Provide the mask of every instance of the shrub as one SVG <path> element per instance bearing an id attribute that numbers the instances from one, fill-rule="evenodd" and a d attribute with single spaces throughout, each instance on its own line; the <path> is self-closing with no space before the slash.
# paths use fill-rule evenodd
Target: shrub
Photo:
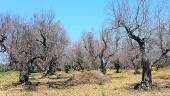
<path id="1" fill-rule="evenodd" d="M 67 73 L 75 71 L 77 69 L 73 66 L 69 65 L 65 65 L 64 68 L 65 72 Z"/>

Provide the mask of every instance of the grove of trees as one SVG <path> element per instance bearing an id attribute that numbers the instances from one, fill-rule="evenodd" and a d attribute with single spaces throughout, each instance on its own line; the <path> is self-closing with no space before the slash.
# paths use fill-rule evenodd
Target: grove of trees
<path id="1" fill-rule="evenodd" d="M 108 67 L 111 70 L 115 68 L 117 73 L 121 72 L 120 69 L 126 69 L 130 68 L 134 69 L 134 74 L 140 74 L 140 67 L 142 70 L 141 74 L 142 76 L 141 82 L 134 87 L 137 89 L 141 88 L 144 89 L 152 89 L 152 66 L 157 66 L 157 68 L 165 64 L 165 63 L 169 58 L 168 52 L 170 51 L 170 17 L 166 9 L 163 0 L 157 8 L 153 9 L 150 0 L 114 0 L 109 7 L 111 9 L 109 23 L 98 32 L 99 37 L 95 35 L 97 34 L 92 30 L 82 33 L 82 39 L 75 42 L 70 41 L 66 30 L 60 21 L 56 20 L 54 13 L 50 12 L 41 12 L 33 14 L 30 20 L 26 20 L 20 17 L 7 14 L 0 14 L 0 52 L 9 54 L 8 55 L 9 66 L 14 70 L 18 70 L 20 72 L 19 81 L 20 84 L 25 84 L 29 82 L 29 75 L 35 71 L 42 72 L 44 76 L 52 75 L 59 71 L 64 71 L 75 70 L 79 71 L 90 70 L 99 70 L 106 75 Z M 133 1 L 135 3 L 130 3 Z"/>

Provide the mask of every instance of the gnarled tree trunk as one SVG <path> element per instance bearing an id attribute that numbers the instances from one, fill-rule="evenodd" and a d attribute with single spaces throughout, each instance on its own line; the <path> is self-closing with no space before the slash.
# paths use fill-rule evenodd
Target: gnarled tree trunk
<path id="1" fill-rule="evenodd" d="M 147 59 L 143 60 L 142 61 L 142 70 L 143 68 L 142 73 L 142 82 L 141 83 L 143 87 L 151 88 L 152 84 L 152 80 L 151 69 L 150 64 L 148 59 L 146 60 Z"/>
<path id="2" fill-rule="evenodd" d="M 48 64 L 47 65 L 45 69 L 44 77 L 45 76 L 50 75 L 54 75 L 56 71 L 56 60 L 57 58 L 56 57 L 52 57 L 52 58 Z"/>
<path id="3" fill-rule="evenodd" d="M 26 83 L 28 82 L 29 78 L 29 72 L 30 74 L 29 69 L 27 65 L 25 66 L 22 67 L 24 68 L 21 68 L 20 72 L 19 81 L 21 84 Z"/>
<path id="4" fill-rule="evenodd" d="M 134 88 L 135 89 L 151 89 L 152 87 L 152 79 L 151 70 L 151 66 L 149 60 L 146 55 L 145 50 L 145 38 L 141 38 L 131 33 L 133 32 L 131 31 L 126 27 L 125 27 L 130 37 L 131 38 L 138 42 L 140 50 L 141 65 L 142 67 L 142 79 L 141 83 L 136 85 Z"/>
<path id="5" fill-rule="evenodd" d="M 114 62 L 114 66 L 116 70 L 116 73 L 120 73 L 119 68 L 120 70 L 120 64 L 119 60 L 117 60 Z"/>
<path id="6" fill-rule="evenodd" d="M 152 87 L 152 81 L 151 68 L 149 60 L 146 55 L 145 52 L 145 44 L 144 40 L 140 40 L 140 42 L 138 42 L 140 47 L 141 56 L 141 60 L 142 72 L 142 79 L 141 83 L 136 85 L 134 88 L 137 89 L 151 89 Z"/>
<path id="7" fill-rule="evenodd" d="M 106 74 L 106 62 L 103 62 L 105 61 L 101 58 L 103 57 L 100 57 L 100 63 L 101 61 L 100 67 L 100 71 L 104 74 Z"/>

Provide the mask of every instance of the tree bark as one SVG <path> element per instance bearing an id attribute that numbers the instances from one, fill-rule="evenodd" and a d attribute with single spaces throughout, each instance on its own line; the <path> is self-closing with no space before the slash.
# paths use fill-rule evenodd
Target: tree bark
<path id="1" fill-rule="evenodd" d="M 145 51 L 145 46 L 144 42 L 145 44 L 144 39 L 142 44 L 138 44 L 140 45 L 141 57 L 142 72 L 142 82 L 143 82 L 147 85 L 145 86 L 149 86 L 152 85 L 152 81 L 151 68 L 149 60 L 146 56 Z"/>
<path id="2" fill-rule="evenodd" d="M 33 64 L 34 60 L 36 60 L 36 59 L 41 57 L 39 56 L 35 56 L 37 57 L 34 57 L 28 60 L 28 62 L 23 61 L 21 62 L 20 63 L 21 66 L 20 71 L 19 81 L 21 84 L 26 83 L 28 83 L 30 71 L 32 70 L 30 70 Z"/>
<path id="3" fill-rule="evenodd" d="M 137 64 L 134 64 L 134 74 L 140 74 L 139 67 Z"/>
<path id="4" fill-rule="evenodd" d="M 77 69 L 81 69 L 79 70 L 84 71 L 84 68 L 81 64 L 83 63 L 78 61 L 77 63 L 78 63 L 79 68 Z"/>
<path id="5" fill-rule="evenodd" d="M 119 68 L 117 68 L 116 71 L 116 73 L 119 73 Z"/>
<path id="6" fill-rule="evenodd" d="M 50 75 L 54 75 L 55 73 L 54 65 L 47 65 L 45 71 L 44 76 Z"/>
<path id="7" fill-rule="evenodd" d="M 141 59 L 142 73 L 142 80 L 140 84 L 138 84 L 133 88 L 138 89 L 146 89 L 147 90 L 152 88 L 152 79 L 151 68 L 149 60 L 146 55 L 145 52 L 145 43 L 143 39 L 140 43 L 139 41 L 140 50 L 141 54 Z"/>
<path id="8" fill-rule="evenodd" d="M 21 68 L 20 73 L 19 81 L 21 84 L 26 83 L 28 82 L 29 78 L 29 71 L 28 66 L 23 67 L 25 68 Z"/>
<path id="9" fill-rule="evenodd" d="M 126 28 L 127 31 L 130 37 L 131 38 L 138 42 L 140 49 L 141 59 L 142 73 L 142 79 L 141 83 L 136 85 L 134 88 L 137 89 L 151 89 L 152 85 L 152 81 L 151 68 L 149 60 L 146 55 L 145 50 L 145 38 L 141 38 L 131 33 L 133 32 L 129 31 L 130 30 Z"/>
<path id="10" fill-rule="evenodd" d="M 106 74 L 106 65 L 102 58 L 100 58 L 100 63 L 101 61 L 100 67 L 100 71 L 104 74 Z"/>
<path id="11" fill-rule="evenodd" d="M 45 76 L 50 75 L 54 75 L 56 71 L 56 60 L 57 58 L 56 57 L 52 57 L 52 58 L 48 64 L 47 65 L 45 69 L 44 77 Z"/>
<path id="12" fill-rule="evenodd" d="M 143 65 L 142 63 L 142 70 L 143 68 L 142 73 L 142 82 L 140 83 L 144 84 L 141 86 L 150 87 L 152 86 L 152 80 L 151 69 L 150 65 L 149 60 L 144 60 L 142 61 Z"/>
<path id="13" fill-rule="evenodd" d="M 119 60 L 116 60 L 114 64 L 116 71 L 116 73 L 120 73 L 119 68 L 120 70 L 120 64 Z"/>

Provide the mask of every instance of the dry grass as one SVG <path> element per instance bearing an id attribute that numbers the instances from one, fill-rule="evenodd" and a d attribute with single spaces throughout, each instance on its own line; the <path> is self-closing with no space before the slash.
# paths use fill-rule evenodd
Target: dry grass
<path id="1" fill-rule="evenodd" d="M 0 96 L 170 96 L 170 90 L 169 88 L 161 89 L 163 90 L 147 91 L 140 91 L 134 90 L 131 88 L 129 86 L 140 81 L 141 77 L 141 75 L 133 75 L 133 71 L 124 71 L 121 73 L 114 73 L 114 71 L 109 71 L 107 75 L 108 76 L 111 78 L 111 83 L 107 83 L 103 85 L 95 84 L 83 84 L 66 88 L 62 89 L 58 89 L 48 88 L 47 83 L 52 82 L 62 82 L 74 75 L 80 74 L 79 72 L 71 73 L 73 74 L 68 74 L 61 72 L 56 75 L 51 76 L 48 78 L 42 78 L 40 73 L 33 74 L 30 76 L 30 80 L 33 82 L 40 82 L 39 86 L 37 87 L 37 91 L 29 92 L 24 90 L 22 86 L 16 86 L 18 87 L 12 86 L 12 82 L 16 82 L 17 80 L 18 73 L 17 72 L 13 72 L 3 73 L 3 76 L 0 75 Z M 153 71 L 153 82 L 158 84 L 159 86 L 163 86 L 170 85 L 170 70 L 168 69 L 162 69 L 158 71 L 157 72 Z"/>
<path id="2" fill-rule="evenodd" d="M 111 79 L 107 76 L 98 71 L 87 71 L 80 73 L 75 75 L 75 76 L 70 77 L 69 79 L 64 82 L 65 84 L 69 86 L 69 85 L 74 86 L 80 85 L 83 84 L 99 84 L 100 85 L 111 82 Z"/>

